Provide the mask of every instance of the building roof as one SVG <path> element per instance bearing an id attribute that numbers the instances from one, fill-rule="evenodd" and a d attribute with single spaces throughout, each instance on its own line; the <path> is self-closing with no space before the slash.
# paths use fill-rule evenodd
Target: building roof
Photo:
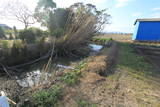
<path id="1" fill-rule="evenodd" d="M 135 26 L 137 22 L 160 22 L 160 18 L 147 18 L 143 19 L 137 19 L 134 24 Z"/>

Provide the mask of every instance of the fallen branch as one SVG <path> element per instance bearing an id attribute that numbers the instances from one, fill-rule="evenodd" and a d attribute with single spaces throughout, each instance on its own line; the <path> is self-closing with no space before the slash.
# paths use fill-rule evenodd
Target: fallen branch
<path id="1" fill-rule="evenodd" d="M 9 67 L 7 66 L 5 66 L 5 70 L 4 69 L 3 65 L 1 68 L 0 66 L 0 70 L 4 71 L 8 70 L 16 71 L 20 72 L 21 71 L 17 68 L 21 68 L 25 66 L 31 65 L 35 63 L 48 58 L 52 55 L 52 56 L 56 54 L 51 51 L 53 50 L 50 50 L 47 54 L 39 58 L 29 62 L 17 65 Z"/>

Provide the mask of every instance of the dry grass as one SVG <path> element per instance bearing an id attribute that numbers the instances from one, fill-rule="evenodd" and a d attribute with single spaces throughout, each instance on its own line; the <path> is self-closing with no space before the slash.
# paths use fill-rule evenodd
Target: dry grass
<path id="1" fill-rule="evenodd" d="M 98 36 L 100 38 L 107 38 L 108 39 L 112 38 L 114 40 L 124 42 L 131 42 L 133 40 L 131 39 L 132 35 L 130 34 L 106 34 Z"/>

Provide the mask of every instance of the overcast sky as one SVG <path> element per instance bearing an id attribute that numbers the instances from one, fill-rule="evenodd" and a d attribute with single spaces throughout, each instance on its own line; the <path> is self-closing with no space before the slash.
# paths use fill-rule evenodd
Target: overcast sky
<path id="1" fill-rule="evenodd" d="M 160 16 L 160 0 L 54 0 L 54 2 L 56 2 L 58 7 L 67 7 L 76 2 L 92 3 L 93 4 L 97 6 L 97 8 L 102 9 L 106 9 L 107 7 L 108 11 L 107 12 L 112 16 L 111 20 L 111 24 L 106 26 L 105 29 L 105 31 L 112 32 L 133 32 L 134 28 L 134 21 L 138 18 L 159 18 Z M 16 21 L 13 20 L 3 19 L 1 17 L 0 22 L 2 24 L 6 24 L 13 28 L 14 24 L 17 28 L 23 28 L 24 26 L 20 23 Z M 34 10 L 35 7 L 38 1 L 39 0 L 19 0 L 25 3 L 30 9 Z M 0 6 L 2 6 L 8 1 L 10 1 L 11 2 L 15 0 L 0 0 Z M 36 26 L 39 26 L 37 23 Z"/>

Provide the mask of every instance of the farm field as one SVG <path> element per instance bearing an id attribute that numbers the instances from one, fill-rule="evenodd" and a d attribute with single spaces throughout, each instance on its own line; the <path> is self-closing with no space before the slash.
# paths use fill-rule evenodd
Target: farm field
<path id="1" fill-rule="evenodd" d="M 108 39 L 112 38 L 114 40 L 124 42 L 131 42 L 132 34 L 102 34 L 104 35 L 100 35 L 99 38 L 108 38 Z"/>

